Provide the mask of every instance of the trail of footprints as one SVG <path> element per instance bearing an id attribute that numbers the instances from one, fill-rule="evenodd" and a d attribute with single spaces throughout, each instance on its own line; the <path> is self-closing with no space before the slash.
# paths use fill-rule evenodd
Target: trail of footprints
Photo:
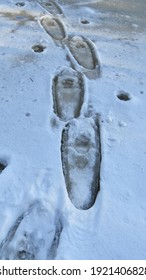
<path id="1" fill-rule="evenodd" d="M 84 101 L 85 90 L 84 81 L 84 74 L 90 79 L 99 77 L 100 73 L 100 65 L 94 44 L 88 39 L 81 36 L 68 36 L 66 29 L 60 17 L 63 13 L 62 9 L 56 1 L 39 0 L 38 3 L 49 13 L 40 18 L 40 24 L 51 38 L 55 41 L 59 41 L 64 49 L 67 49 L 71 62 L 72 67 L 65 67 L 58 73 L 54 77 L 52 83 L 52 93 L 54 112 L 61 121 L 65 122 L 65 126 L 62 132 L 61 149 L 62 168 L 65 180 L 66 187 L 69 199 L 76 208 L 82 210 L 86 210 L 94 205 L 100 186 L 100 173 L 101 151 L 100 132 L 99 119 L 95 116 L 82 116 L 81 111 Z M 22 260 L 37 259 L 41 258 L 46 259 L 55 259 L 62 229 L 62 225 L 59 219 L 53 223 L 49 220 L 50 214 L 40 203 L 36 202 L 26 211 L 18 217 L 15 223 L 9 231 L 6 237 L 2 242 L 0 246 L 0 259 L 18 259 Z M 4 169 L 2 163 L 0 167 L 0 172 Z"/>
<path id="2" fill-rule="evenodd" d="M 62 47 L 66 49 L 67 51 L 68 56 L 75 70 L 77 70 L 77 69 L 82 72 L 90 79 L 94 79 L 100 76 L 101 69 L 100 68 L 100 63 L 97 54 L 96 49 L 92 41 L 87 38 L 80 36 L 75 35 L 75 36 L 68 35 L 64 24 L 59 16 L 54 16 L 55 13 L 49 10 L 49 14 L 45 15 L 40 18 L 40 23 L 41 25 L 48 34 L 54 41 L 58 41 L 61 43 Z"/>
<path id="3" fill-rule="evenodd" d="M 52 91 L 54 107 L 54 111 L 61 121 L 67 122 L 62 134 L 61 150 L 62 167 L 68 195 L 75 208 L 84 210 L 89 209 L 94 203 L 98 192 L 100 188 L 100 164 L 101 158 L 99 121 L 97 117 L 85 117 L 81 116 L 81 111 L 84 100 L 85 91 L 84 80 L 84 73 L 89 79 L 100 76 L 100 65 L 95 46 L 92 41 L 81 36 L 69 36 L 61 19 L 54 17 L 54 13 L 43 16 L 40 20 L 40 22 L 45 31 L 50 35 L 53 40 L 59 40 L 63 47 L 67 48 L 74 70 L 70 67 L 66 67 L 56 74 L 52 82 Z"/>

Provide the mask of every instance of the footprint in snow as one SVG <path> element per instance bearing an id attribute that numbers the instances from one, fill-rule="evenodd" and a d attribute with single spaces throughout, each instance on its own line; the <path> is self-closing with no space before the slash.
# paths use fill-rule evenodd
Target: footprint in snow
<path id="1" fill-rule="evenodd" d="M 83 103 L 84 95 L 84 83 L 83 79 L 82 74 L 70 68 L 65 67 L 59 74 L 58 74 L 54 77 L 53 82 L 53 87 L 52 92 L 53 90 L 54 111 L 59 118 L 64 121 L 67 121 L 73 118 L 77 118 L 80 114 L 80 111 Z"/>
<path id="2" fill-rule="evenodd" d="M 73 120 L 68 123 L 62 133 L 61 151 L 63 172 L 65 177 L 66 184 L 68 195 L 71 201 L 76 208 L 85 210 L 90 208 L 94 203 L 96 199 L 97 194 L 99 190 L 100 172 L 101 151 L 100 146 L 100 134 L 98 120 L 94 120 L 91 118 L 78 118 L 80 119 Z"/>
<path id="3" fill-rule="evenodd" d="M 40 18 L 40 22 L 45 31 L 52 37 L 52 39 L 60 41 L 64 40 L 66 36 L 66 32 L 65 27 L 61 20 L 59 18 L 55 17 L 54 17 L 51 15 L 46 15 Z"/>
<path id="4" fill-rule="evenodd" d="M 51 14 L 55 16 L 56 15 L 63 15 L 63 13 L 62 9 L 60 5 L 54 1 L 50 0 L 50 1 L 45 0 L 41 1 L 39 0 L 39 4 L 46 10 Z"/>
<path id="5" fill-rule="evenodd" d="M 94 78 L 98 77 L 100 74 L 100 65 L 99 60 L 97 56 L 96 49 L 92 41 L 88 39 L 81 36 L 72 36 L 74 37 L 67 38 L 65 41 L 66 45 L 68 48 L 70 52 L 81 68 L 81 69 L 87 77 L 91 79 Z M 75 66 L 74 66 L 75 68 L 77 67 Z"/>
<path id="6" fill-rule="evenodd" d="M 47 256 L 53 257 L 55 258 L 62 228 L 58 219 L 55 223 L 50 212 L 46 209 L 39 203 L 35 203 L 25 212 L 18 218 L 8 233 L 7 237 L 3 241 L 0 246 L 0 259 L 13 260 L 30 260 L 43 259 L 47 259 Z"/>

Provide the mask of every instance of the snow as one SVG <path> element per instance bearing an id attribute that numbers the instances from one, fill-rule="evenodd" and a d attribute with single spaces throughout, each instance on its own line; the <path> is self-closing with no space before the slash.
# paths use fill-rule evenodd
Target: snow
<path id="1" fill-rule="evenodd" d="M 146 259 L 146 190 L 145 186 L 146 178 L 146 149 L 145 116 L 146 94 L 146 48 L 145 1 L 113 1 L 101 0 L 97 1 L 67 0 L 49 1 L 52 5 L 49 14 L 49 6 L 45 6 L 47 1 L 26 0 L 22 1 L 10 0 L 1 0 L 0 7 L 0 24 L 1 28 L 0 41 L 0 148 L 0 259 L 57 259 L 61 260 L 84 259 Z M 70 199 L 62 166 L 61 146 L 62 142 L 62 133 L 68 123 L 74 123 L 75 128 L 69 143 L 72 145 L 80 128 L 79 123 L 82 123 L 82 130 L 87 130 L 85 134 L 91 133 L 93 146 L 95 135 L 90 126 L 95 116 L 98 117 L 100 128 L 101 156 L 100 171 L 100 189 L 93 205 L 88 210 L 77 209 L 76 203 Z M 70 69 L 69 73 L 79 72 L 83 75 L 84 89 L 83 105 L 80 111 L 80 116 L 73 117 L 73 108 L 70 103 L 64 114 L 65 118 L 61 119 L 54 110 L 54 103 L 52 89 L 54 78 L 64 69 Z M 91 179 L 90 166 L 82 172 L 75 165 L 73 179 L 80 189 L 74 194 L 74 200 L 79 193 L 83 201 L 85 196 L 83 184 L 79 184 L 84 181 L 87 188 L 90 184 Z M 66 37 L 55 39 L 55 31 L 47 33 L 40 20 L 47 18 L 57 18 L 55 28 L 65 28 Z M 87 39 L 84 51 L 79 50 L 79 56 L 74 48 L 70 50 L 66 41 L 72 38 Z M 89 55 L 101 64 L 98 69 L 86 69 L 88 60 L 86 56 L 89 50 L 87 44 L 90 41 L 93 48 Z M 34 46 L 42 46 L 39 53 Z M 94 162 L 95 152 L 90 164 Z M 76 152 L 72 152 L 76 160 Z M 78 85 L 77 93 L 81 91 Z M 84 56 L 86 62 L 83 66 Z"/>

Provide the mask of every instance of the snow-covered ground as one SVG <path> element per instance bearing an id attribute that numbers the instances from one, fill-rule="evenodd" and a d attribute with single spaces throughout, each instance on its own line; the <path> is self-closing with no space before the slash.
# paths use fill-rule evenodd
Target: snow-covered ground
<path id="1" fill-rule="evenodd" d="M 58 0 L 58 2 L 46 0 L 1 0 L 0 7 L 0 174 L 0 259 L 57 259 L 61 260 L 80 259 L 146 259 L 146 134 L 145 129 L 146 116 L 146 4 L 145 0 L 97 0 Z"/>

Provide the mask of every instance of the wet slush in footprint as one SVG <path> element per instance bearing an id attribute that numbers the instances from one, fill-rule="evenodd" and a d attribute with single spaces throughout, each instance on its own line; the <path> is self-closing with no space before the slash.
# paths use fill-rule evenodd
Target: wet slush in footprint
<path id="1" fill-rule="evenodd" d="M 95 47 L 91 40 L 88 39 L 80 36 L 75 36 L 66 40 L 66 44 L 74 58 L 77 62 L 82 68 L 83 72 L 89 76 L 89 78 L 95 77 L 95 76 L 100 74 L 100 65 L 99 60 L 96 53 Z"/>
<path id="2" fill-rule="evenodd" d="M 64 26 L 62 22 L 59 18 L 51 16 L 52 15 L 46 15 L 40 18 L 40 22 L 42 26 L 45 30 L 52 38 L 52 39 L 62 41 L 64 38 L 65 40 L 66 35 L 66 31 Z"/>
<path id="3" fill-rule="evenodd" d="M 96 199 L 97 194 L 99 190 L 100 172 L 101 151 L 100 148 L 100 136 L 98 120 L 95 121 L 91 118 L 78 118 L 80 119 L 73 120 L 68 123 L 63 131 L 62 136 L 61 152 L 62 154 L 62 163 L 68 195 L 71 201 L 76 208 L 84 210 L 89 209 L 94 203 Z"/>
<path id="4" fill-rule="evenodd" d="M 84 95 L 84 83 L 82 75 L 78 72 L 66 67 L 57 75 L 55 77 L 53 81 L 53 95 L 54 107 L 54 111 L 59 118 L 64 121 L 67 121 L 73 118 L 77 118 L 80 114 L 80 111 L 83 103 Z"/>

